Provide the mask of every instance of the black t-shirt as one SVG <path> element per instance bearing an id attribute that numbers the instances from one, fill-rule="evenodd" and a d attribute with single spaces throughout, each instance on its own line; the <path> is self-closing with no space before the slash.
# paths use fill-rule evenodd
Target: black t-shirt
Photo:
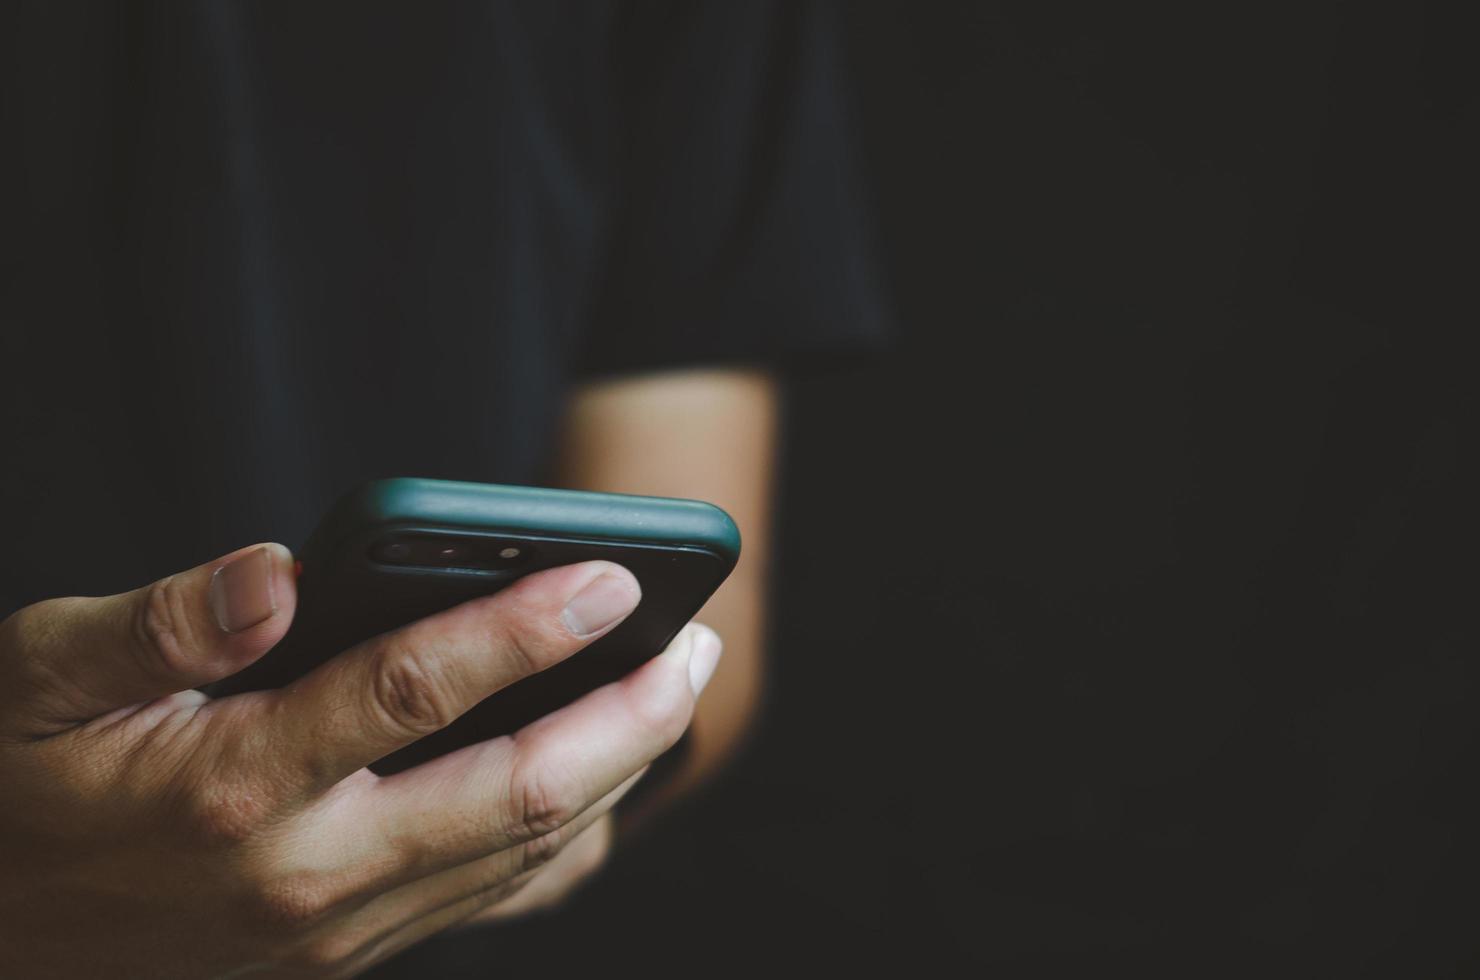
<path id="1" fill-rule="evenodd" d="M 257 539 L 299 544 L 332 498 L 365 478 L 399 474 L 517 483 L 543 480 L 564 392 L 581 377 L 691 364 L 770 363 L 869 346 L 881 335 L 881 307 L 861 203 L 831 8 L 804 4 L 353 4 L 7 7 L 6 178 L 0 398 L 1 508 L 9 514 L 0 613 L 47 596 L 121 591 Z"/>

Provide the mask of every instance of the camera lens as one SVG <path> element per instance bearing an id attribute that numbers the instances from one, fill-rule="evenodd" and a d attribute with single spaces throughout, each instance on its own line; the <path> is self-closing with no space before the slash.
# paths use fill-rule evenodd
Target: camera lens
<path id="1" fill-rule="evenodd" d="M 377 561 L 390 564 L 398 564 L 405 563 L 411 556 L 412 548 L 409 542 L 402 540 L 392 539 L 377 543 L 372 550 L 372 557 Z"/>
<path id="2" fill-rule="evenodd" d="M 381 539 L 370 546 L 368 554 L 371 561 L 381 564 L 458 571 L 508 571 L 529 561 L 531 549 L 523 542 L 513 542 L 481 536 L 465 536 L 401 532 Z"/>

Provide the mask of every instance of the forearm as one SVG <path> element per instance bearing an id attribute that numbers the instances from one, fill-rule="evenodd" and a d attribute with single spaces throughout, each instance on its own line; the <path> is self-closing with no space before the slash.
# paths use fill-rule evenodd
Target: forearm
<path id="1" fill-rule="evenodd" d="M 675 372 L 600 383 L 581 389 L 571 400 L 562 442 L 558 480 L 566 487 L 705 499 L 726 508 L 740 526 L 744 540 L 742 557 L 734 572 L 697 617 L 721 634 L 726 652 L 697 709 L 683 761 L 663 786 L 652 789 L 639 813 L 652 810 L 703 781 L 740 747 L 756 714 L 764 685 L 765 604 L 778 407 L 775 381 L 764 372 L 740 370 Z"/>

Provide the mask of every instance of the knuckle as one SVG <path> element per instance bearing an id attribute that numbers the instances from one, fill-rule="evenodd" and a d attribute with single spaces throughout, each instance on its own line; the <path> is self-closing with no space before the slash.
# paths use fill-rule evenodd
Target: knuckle
<path id="1" fill-rule="evenodd" d="M 425 651 L 413 648 L 403 643 L 392 643 L 383 648 L 373 674 L 374 681 L 371 692 L 372 708 L 397 734 L 421 737 L 446 727 L 457 717 L 454 700 L 447 691 L 443 672 L 435 670 L 434 658 Z"/>
<path id="2" fill-rule="evenodd" d="M 542 641 L 535 631 L 523 629 L 513 629 L 505 631 L 505 647 L 516 662 L 522 675 L 536 674 L 550 665 L 557 659 L 550 651 L 550 644 Z"/>
<path id="3" fill-rule="evenodd" d="M 582 808 L 570 780 L 556 778 L 548 769 L 532 767 L 530 772 L 516 775 L 516 785 L 510 797 L 516 808 L 514 824 L 530 842 L 553 833 L 569 823 Z"/>
<path id="4" fill-rule="evenodd" d="M 520 677 L 538 673 L 548 668 L 558 660 L 562 644 L 552 629 L 542 625 L 539 617 L 520 615 L 517 608 L 513 615 L 502 617 L 494 623 L 498 647 L 512 660 Z"/>
<path id="5" fill-rule="evenodd" d="M 215 785 L 191 797 L 187 814 L 187 832 L 192 839 L 213 846 L 241 844 L 251 839 L 260 831 L 267 818 L 267 807 L 263 798 L 245 785 Z"/>
<path id="6" fill-rule="evenodd" d="M 132 629 L 136 639 L 135 648 L 144 666 L 152 675 L 172 677 L 188 672 L 191 662 L 190 652 L 194 646 L 192 619 L 189 613 L 189 598 L 183 585 L 174 575 L 147 586 L 142 601 L 136 607 Z"/>
<path id="7" fill-rule="evenodd" d="M 561 831 L 557 830 L 529 840 L 521 845 L 516 874 L 523 874 L 536 869 L 550 862 L 562 851 L 566 843 L 566 835 Z"/>
<path id="8" fill-rule="evenodd" d="M 252 919 L 269 934 L 295 934 L 316 925 L 327 915 L 333 905 L 330 894 L 319 875 L 301 873 L 265 877 L 253 883 L 248 894 Z"/>

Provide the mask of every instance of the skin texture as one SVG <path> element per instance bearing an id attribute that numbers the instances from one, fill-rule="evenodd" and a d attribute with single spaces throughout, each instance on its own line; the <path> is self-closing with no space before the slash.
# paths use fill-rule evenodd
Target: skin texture
<path id="1" fill-rule="evenodd" d="M 251 546 L 118 597 L 54 599 L 28 607 L 0 623 L 0 876 L 0 977 L 350 977 L 429 935 L 479 916 L 505 920 L 555 905 L 600 866 L 613 842 L 611 808 L 694 718 L 697 693 L 714 678 L 697 720 L 695 758 L 666 796 L 703 778 L 738 745 L 760 690 L 760 602 L 775 412 L 773 385 L 763 374 L 695 371 L 597 385 L 576 395 L 567 428 L 563 470 L 573 486 L 709 498 L 731 510 L 747 537 L 742 565 L 705 611 L 738 637 L 738 669 L 710 629 L 690 625 L 665 652 L 636 672 L 507 737 L 471 746 L 401 774 L 378 778 L 365 765 L 440 727 L 498 688 L 572 655 L 616 623 L 577 636 L 565 611 L 572 596 L 595 583 L 636 597 L 636 581 L 618 566 L 595 562 L 536 574 L 507 589 L 359 645 L 286 689 L 211 700 L 193 689 L 240 670 L 271 648 L 289 628 L 296 600 L 290 553 L 279 545 Z M 262 620 L 233 624 L 247 606 L 222 601 L 212 584 L 243 577 L 243 561 L 267 575 Z"/>
<path id="2" fill-rule="evenodd" d="M 743 534 L 742 554 L 736 569 L 697 616 L 725 638 L 726 654 L 695 717 L 691 733 L 693 747 L 683 770 L 654 798 L 656 802 L 690 790 L 715 771 L 742 746 L 762 696 L 764 676 L 765 585 L 769 563 L 775 459 L 780 406 L 778 384 L 770 374 L 761 370 L 715 369 L 668 372 L 614 380 L 585 387 L 572 399 L 567 414 L 559 479 L 564 487 L 699 499 L 720 505 L 735 519 Z"/>
<path id="3" fill-rule="evenodd" d="M 530 887 L 468 921 L 472 924 L 503 921 L 531 912 L 554 908 L 601 868 L 618 837 L 637 830 L 665 805 L 711 778 L 742 745 L 756 714 L 764 690 L 764 609 L 780 399 L 776 380 L 768 372 L 744 369 L 708 369 L 664 372 L 589 384 L 571 398 L 564 425 L 558 483 L 571 488 L 703 499 L 721 505 L 739 523 L 744 540 L 740 563 L 698 616 L 724 636 L 725 654 L 697 707 L 690 731 L 691 746 L 683 766 L 637 808 L 625 806 L 602 818 L 537 875 Z"/>
<path id="4" fill-rule="evenodd" d="M 94 976 L 146 977 L 347 976 L 515 894 L 615 804 L 655 757 L 680 738 L 718 653 L 718 638 L 705 627 L 688 626 L 667 650 L 635 672 L 508 736 L 473 745 L 394 776 L 378 777 L 365 765 L 446 724 L 491 692 L 574 654 L 617 622 L 578 636 L 569 628 L 571 599 L 590 587 L 635 604 L 638 583 L 618 565 L 592 562 L 537 573 L 506 589 L 360 644 L 286 688 L 211 700 L 191 689 L 243 668 L 282 638 L 297 600 L 289 553 L 279 545 L 258 545 L 118 597 L 54 599 L 24 608 L 0 624 L 0 851 L 0 976 L 36 978 Z M 272 602 L 261 621 L 227 633 L 211 590 L 221 568 L 249 558 L 262 570 Z"/>

